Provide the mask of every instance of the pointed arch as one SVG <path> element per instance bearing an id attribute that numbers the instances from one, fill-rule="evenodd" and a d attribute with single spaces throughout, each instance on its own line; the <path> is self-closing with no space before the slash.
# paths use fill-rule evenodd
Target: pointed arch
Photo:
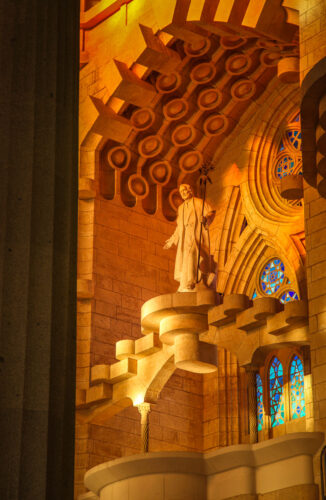
<path id="1" fill-rule="evenodd" d="M 259 373 L 256 373 L 256 390 L 257 412 L 257 430 L 260 431 L 263 429 L 264 421 L 263 397 L 263 385 L 261 377 Z"/>
<path id="2" fill-rule="evenodd" d="M 304 383 L 304 373 L 303 364 L 301 360 L 296 353 L 292 358 L 289 369 L 290 393 L 290 415 L 291 419 L 295 419 L 306 416 L 305 404 Z"/>
<path id="3" fill-rule="evenodd" d="M 285 423 L 285 419 L 284 389 L 283 367 L 281 363 L 278 358 L 274 356 L 271 361 L 269 369 L 269 401 L 270 405 L 271 425 L 272 428 Z"/>

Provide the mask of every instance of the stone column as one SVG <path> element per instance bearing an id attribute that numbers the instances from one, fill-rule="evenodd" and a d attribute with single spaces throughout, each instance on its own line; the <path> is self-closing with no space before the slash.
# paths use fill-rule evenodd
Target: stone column
<path id="1" fill-rule="evenodd" d="M 74 415 L 76 258 L 78 115 L 78 70 L 79 0 L 24 0 L 16 1 L 0 0 L 0 58 L 1 62 L 0 95 L 1 174 L 0 187 L 0 313 L 1 323 L 0 366 L 1 380 L 0 422 L 1 462 L 0 499 L 5 500 L 26 500 L 73 499 Z"/>
<path id="2" fill-rule="evenodd" d="M 150 403 L 145 403 L 145 402 L 138 405 L 138 409 L 141 416 L 141 452 L 144 453 L 148 452 L 149 446 L 149 421 Z"/>
<path id="3" fill-rule="evenodd" d="M 251 368 L 246 370 L 247 379 L 248 387 L 248 405 L 249 427 L 250 443 L 258 443 L 257 413 L 257 406 L 256 383 L 256 371 Z"/>

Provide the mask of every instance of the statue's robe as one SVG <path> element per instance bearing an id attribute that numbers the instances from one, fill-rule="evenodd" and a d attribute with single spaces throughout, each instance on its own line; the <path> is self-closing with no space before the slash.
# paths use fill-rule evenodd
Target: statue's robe
<path id="1" fill-rule="evenodd" d="M 202 210 L 203 208 L 203 200 L 192 196 L 189 200 L 185 200 L 178 208 L 177 227 L 172 237 L 174 243 L 177 247 L 174 276 L 175 280 L 180 281 L 179 291 L 191 290 L 195 286 L 197 279 L 197 268 L 199 247 Z M 207 254 L 207 250 L 209 247 L 209 230 L 203 226 L 201 240 L 201 260 L 203 254 Z M 206 217 L 213 212 L 211 208 L 206 201 L 204 207 L 203 216 Z"/>

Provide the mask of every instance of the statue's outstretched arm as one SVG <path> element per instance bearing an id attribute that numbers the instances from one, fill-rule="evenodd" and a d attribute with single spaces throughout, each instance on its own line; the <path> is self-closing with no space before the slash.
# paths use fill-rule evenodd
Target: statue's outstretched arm
<path id="1" fill-rule="evenodd" d="M 177 227 L 171 237 L 167 239 L 164 246 L 163 245 L 163 249 L 170 249 L 173 244 L 177 245 L 179 237 L 178 227 Z"/>

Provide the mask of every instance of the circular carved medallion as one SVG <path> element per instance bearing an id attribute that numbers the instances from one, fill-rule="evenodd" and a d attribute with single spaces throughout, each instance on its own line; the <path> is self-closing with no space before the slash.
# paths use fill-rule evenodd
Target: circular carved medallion
<path id="1" fill-rule="evenodd" d="M 179 160 L 179 166 L 181 170 L 185 173 L 192 173 L 197 171 L 202 165 L 203 161 L 203 157 L 201 152 L 199 151 L 188 151 L 181 156 Z"/>
<path id="2" fill-rule="evenodd" d="M 149 191 L 149 187 L 147 182 L 145 178 L 140 175 L 136 174 L 134 174 L 129 177 L 128 182 L 128 187 L 133 196 L 138 197 L 136 198 L 142 199 L 146 197 L 148 195 Z"/>
<path id="3" fill-rule="evenodd" d="M 162 151 L 163 145 L 163 140 L 161 136 L 157 135 L 150 135 L 141 140 L 138 146 L 138 149 L 141 156 L 145 158 L 151 158 L 156 156 Z"/>
<path id="4" fill-rule="evenodd" d="M 119 145 L 109 150 L 107 154 L 107 160 L 110 166 L 115 169 L 118 170 L 123 171 L 127 169 L 129 165 L 131 158 L 131 154 L 129 150 L 126 146 L 122 145 Z"/>
<path id="5" fill-rule="evenodd" d="M 149 173 L 151 180 L 156 184 L 162 185 L 162 186 L 167 184 L 171 178 L 172 170 L 170 163 L 167 161 L 162 161 L 164 160 L 160 161 L 156 161 L 150 166 Z"/>

